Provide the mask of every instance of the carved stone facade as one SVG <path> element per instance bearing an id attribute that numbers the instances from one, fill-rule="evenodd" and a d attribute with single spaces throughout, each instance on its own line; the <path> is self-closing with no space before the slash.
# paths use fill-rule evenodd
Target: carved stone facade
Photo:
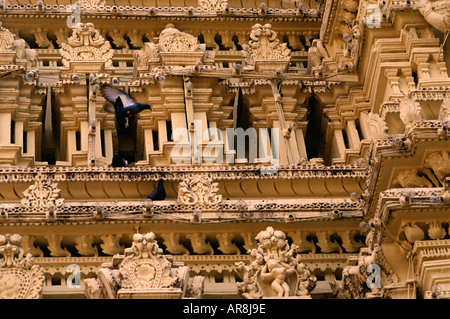
<path id="1" fill-rule="evenodd" d="M 217 0 L 147 2 L 140 0 L 83 0 L 76 2 L 0 0 L 0 254 L 0 297 L 43 298 L 286 298 L 450 298 L 449 218 L 450 192 L 450 151 L 449 2 L 438 0 L 377 1 L 369 0 L 272 1 L 268 2 Z M 127 117 L 127 126 L 122 130 L 101 88 L 105 85 L 124 91 L 134 102 L 152 107 Z M 125 160 L 116 165 L 117 153 Z"/>
<path id="2" fill-rule="evenodd" d="M 236 269 L 244 281 L 238 284 L 238 288 L 242 296 L 247 299 L 274 298 L 295 298 L 310 297 L 310 291 L 315 287 L 317 279 L 310 272 L 307 268 L 301 261 L 301 257 L 298 246 L 288 244 L 284 233 L 269 226 L 266 230 L 260 232 L 256 237 L 259 246 L 249 251 L 251 257 L 251 261 L 250 265 L 240 262 L 236 264 Z"/>
<path id="3" fill-rule="evenodd" d="M 112 262 L 103 264 L 99 270 L 97 279 L 85 279 L 87 299 L 160 299 L 201 298 L 203 291 L 203 277 L 197 276 L 190 278 L 189 273 L 189 268 L 172 262 L 170 256 L 164 256 L 155 239 L 155 233 L 141 234 L 137 233 L 133 235 L 133 242 L 131 248 L 125 249 L 125 255 L 114 255 Z"/>
<path id="4" fill-rule="evenodd" d="M 21 244 L 22 237 L 17 234 L 7 234 L 5 235 L 0 235 L 0 299 L 40 299 L 42 296 L 42 292 L 44 284 L 44 273 L 41 267 L 35 264 L 33 258 L 29 253 L 25 255 L 24 249 Z"/>

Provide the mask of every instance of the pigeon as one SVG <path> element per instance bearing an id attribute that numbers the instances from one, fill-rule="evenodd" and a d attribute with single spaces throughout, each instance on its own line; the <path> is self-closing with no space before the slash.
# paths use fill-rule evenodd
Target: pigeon
<path id="1" fill-rule="evenodd" d="M 128 167 L 126 160 L 120 155 L 118 151 L 114 151 L 114 154 L 111 165 L 113 167 Z"/>
<path id="2" fill-rule="evenodd" d="M 147 109 L 151 110 L 151 106 L 147 104 L 142 104 L 135 101 L 125 92 L 113 86 L 109 85 L 103 85 L 99 88 L 104 98 L 114 106 L 108 105 L 103 108 L 108 112 L 116 114 L 116 119 L 119 129 L 123 130 L 127 128 L 127 119 L 140 112 Z"/>
<path id="3" fill-rule="evenodd" d="M 163 178 L 159 179 L 158 185 L 147 198 L 147 200 L 157 201 L 160 200 L 164 200 L 166 197 L 166 192 L 163 183 Z"/>

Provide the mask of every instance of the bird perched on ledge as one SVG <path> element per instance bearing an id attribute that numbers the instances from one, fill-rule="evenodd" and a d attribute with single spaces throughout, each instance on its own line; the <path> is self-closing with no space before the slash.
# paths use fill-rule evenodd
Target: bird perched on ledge
<path id="1" fill-rule="evenodd" d="M 106 100 L 112 104 L 104 107 L 105 110 L 110 113 L 114 113 L 116 115 L 116 119 L 118 126 L 118 128 L 123 130 L 128 127 L 128 123 L 127 119 L 131 118 L 136 114 L 144 110 L 149 109 L 151 110 L 151 106 L 147 104 L 142 104 L 135 101 L 125 92 L 113 86 L 109 85 L 102 85 L 100 88 L 101 93 Z"/>
<path id="2" fill-rule="evenodd" d="M 112 160 L 111 166 L 114 167 L 128 167 L 126 160 L 120 155 L 118 151 L 114 151 L 114 154 Z"/>
<path id="3" fill-rule="evenodd" d="M 157 201 L 160 200 L 164 200 L 166 197 L 166 192 L 163 184 L 163 180 L 164 179 L 160 178 L 158 184 L 158 185 L 147 198 L 147 200 Z"/>

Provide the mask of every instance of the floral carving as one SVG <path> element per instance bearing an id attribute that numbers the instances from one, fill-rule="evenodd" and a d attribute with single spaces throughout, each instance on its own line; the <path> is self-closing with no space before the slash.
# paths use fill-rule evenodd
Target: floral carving
<path id="1" fill-rule="evenodd" d="M 258 247 L 249 251 L 251 261 L 248 266 L 243 262 L 236 263 L 236 270 L 243 280 L 242 282 L 238 283 L 238 289 L 244 298 L 249 299 L 257 299 L 271 297 L 282 298 L 304 296 L 308 297 L 311 290 L 315 287 L 317 279 L 311 274 L 307 268 L 301 261 L 298 247 L 295 245 L 289 245 L 284 232 L 275 230 L 271 227 L 267 227 L 267 229 L 259 233 L 256 237 L 258 243 Z"/>
<path id="2" fill-rule="evenodd" d="M 99 273 L 99 278 L 96 280 L 90 279 L 85 281 L 87 298 L 141 298 L 145 296 L 152 298 L 159 296 L 162 294 L 168 294 L 174 298 L 187 297 L 200 298 L 203 292 L 203 277 L 199 277 L 189 278 L 189 267 L 181 266 L 174 267 L 170 259 L 163 255 L 161 250 L 158 245 L 153 232 L 143 234 L 137 233 L 133 235 L 133 242 L 131 248 L 125 249 L 125 255 L 116 255 L 113 259 L 121 261 L 117 268 L 113 266 L 118 262 L 109 263 L 105 264 L 106 268 L 100 268 Z"/>
<path id="3" fill-rule="evenodd" d="M 33 257 L 28 253 L 24 258 L 24 250 L 21 244 L 21 236 L 17 234 L 0 235 L 0 299 L 40 299 L 42 291 L 45 277 L 43 271 L 39 266 L 34 264 Z"/>
<path id="4" fill-rule="evenodd" d="M 72 36 L 68 38 L 68 43 L 62 43 L 60 51 L 64 66 L 68 67 L 71 61 L 101 61 L 105 62 L 105 66 L 112 66 L 112 57 L 114 53 L 109 42 L 104 39 L 100 34 L 98 30 L 95 29 L 93 23 L 85 23 L 87 24 L 80 23 L 73 30 Z"/>
<path id="5" fill-rule="evenodd" d="M 173 26 L 174 25 L 169 24 L 159 35 L 159 40 L 158 47 L 160 51 L 165 52 L 173 52 L 196 51 L 199 49 L 198 39 L 191 35 L 180 31 Z"/>
<path id="6" fill-rule="evenodd" d="M 178 189 L 178 203 L 186 205 L 215 205 L 221 202 L 222 198 L 222 195 L 218 194 L 219 190 L 217 182 L 212 182 L 211 178 L 203 176 L 199 176 L 192 179 L 187 178 L 179 184 Z"/>
<path id="7" fill-rule="evenodd" d="M 60 198 L 60 189 L 58 189 L 57 184 L 50 179 L 48 179 L 46 175 L 40 174 L 36 175 L 35 183 L 23 192 L 23 197 L 21 201 L 21 205 L 28 208 L 30 212 L 45 212 L 48 218 L 52 216 L 50 215 L 63 206 L 64 202 L 64 198 Z"/>
<path id="8" fill-rule="evenodd" d="M 198 43 L 198 39 L 195 37 L 187 33 L 179 31 L 173 24 L 168 24 L 160 33 L 158 38 L 158 43 L 147 42 L 143 45 L 143 49 L 134 53 L 135 62 L 138 67 L 148 68 L 150 64 L 150 69 L 159 66 L 160 59 L 166 66 L 194 65 L 198 61 L 202 61 L 207 45 Z"/>
<path id="9" fill-rule="evenodd" d="M 228 1 L 226 0 L 199 0 L 198 3 L 199 7 L 204 11 L 222 11 L 226 9 L 228 5 Z"/>

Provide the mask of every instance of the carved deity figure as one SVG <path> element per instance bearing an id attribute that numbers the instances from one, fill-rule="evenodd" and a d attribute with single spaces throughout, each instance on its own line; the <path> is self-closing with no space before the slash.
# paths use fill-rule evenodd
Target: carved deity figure
<path id="1" fill-rule="evenodd" d="M 28 68 L 37 68 L 38 64 L 38 55 L 36 50 L 32 49 L 30 49 L 24 39 L 16 39 L 18 40 L 14 40 L 12 46 L 12 50 L 16 51 L 16 59 L 26 59 Z"/>
<path id="2" fill-rule="evenodd" d="M 382 287 L 386 286 L 393 283 L 398 282 L 398 278 L 390 266 L 387 262 L 380 245 L 376 244 L 373 249 L 365 248 L 361 250 L 357 265 L 348 266 L 343 269 L 341 285 L 337 289 L 338 294 L 337 297 L 341 299 L 365 299 L 370 298 L 371 294 L 373 296 L 384 298 Z M 370 271 L 369 267 L 374 265 L 380 266 L 380 279 L 376 282 L 372 282 L 368 279 Z M 332 287 L 335 284 L 331 284 Z"/>
<path id="3" fill-rule="evenodd" d="M 248 252 L 251 258 L 251 262 L 248 266 L 241 262 L 236 264 L 236 270 L 243 280 L 242 282 L 238 283 L 238 288 L 243 298 L 249 299 L 270 298 L 293 298 L 301 296 L 308 297 L 311 290 L 315 287 L 316 279 L 300 261 L 300 256 L 298 247 L 287 243 L 286 235 L 282 231 L 275 230 L 271 227 L 267 227 L 267 229 L 259 233 L 256 237 L 258 244 L 258 248 L 253 249 Z"/>
<path id="4" fill-rule="evenodd" d="M 288 283 L 289 279 L 287 278 L 296 271 L 287 264 L 287 267 L 280 262 L 278 258 L 276 258 L 272 255 L 270 255 L 260 274 L 260 277 L 263 282 L 271 282 L 271 289 L 275 292 L 277 297 L 289 297 L 290 293 L 290 287 Z"/>
<path id="5" fill-rule="evenodd" d="M 1 21 L 0 23 L 0 51 L 12 50 L 11 49 L 14 39 L 14 35 L 7 29 L 3 27 Z"/>
<path id="6" fill-rule="evenodd" d="M 450 100 L 449 98 L 445 98 L 442 103 L 441 105 L 438 119 L 443 121 L 445 123 L 450 124 Z"/>

